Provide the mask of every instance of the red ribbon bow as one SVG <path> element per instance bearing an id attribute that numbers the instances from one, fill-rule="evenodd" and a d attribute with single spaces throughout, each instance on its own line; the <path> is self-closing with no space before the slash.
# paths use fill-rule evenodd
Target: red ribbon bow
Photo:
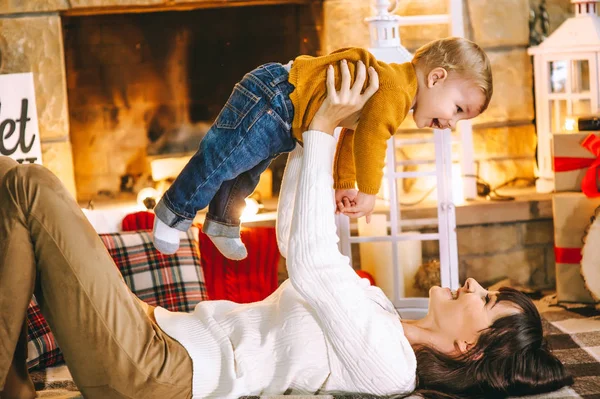
<path id="1" fill-rule="evenodd" d="M 588 197 L 599 197 L 600 193 L 598 189 L 597 180 L 598 173 L 600 166 L 600 138 L 593 134 L 589 134 L 580 145 L 594 155 L 596 158 L 559 157 L 554 157 L 554 170 L 557 172 L 571 171 L 584 168 L 588 168 L 582 180 L 582 192 Z"/>

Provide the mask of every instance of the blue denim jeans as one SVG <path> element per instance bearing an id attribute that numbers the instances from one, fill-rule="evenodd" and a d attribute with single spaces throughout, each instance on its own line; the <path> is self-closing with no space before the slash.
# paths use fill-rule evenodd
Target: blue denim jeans
<path id="1" fill-rule="evenodd" d="M 201 142 L 199 148 L 155 208 L 156 217 L 171 227 L 184 231 L 189 228 L 197 212 L 209 205 L 207 217 L 202 230 L 208 234 L 235 238 L 239 236 L 240 217 L 245 205 L 245 198 L 253 192 L 257 185 L 261 174 L 280 153 L 292 151 L 296 143 L 291 132 L 294 110 L 289 96 L 295 87 L 288 82 L 288 72 L 281 64 L 271 63 L 259 67 L 247 74 L 235 86 L 231 95 L 209 131 Z"/>

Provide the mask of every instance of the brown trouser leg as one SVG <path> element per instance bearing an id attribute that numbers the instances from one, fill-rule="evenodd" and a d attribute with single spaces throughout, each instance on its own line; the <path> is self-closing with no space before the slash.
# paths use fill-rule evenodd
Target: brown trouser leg
<path id="1" fill-rule="evenodd" d="M 46 318 L 60 346 L 75 382 L 86 398 L 191 398 L 192 363 L 184 348 L 168 336 L 149 318 L 140 302 L 126 286 L 102 242 L 70 195 L 55 176 L 39 165 L 14 166 L 0 157 L 0 384 L 4 383 L 35 283 L 39 286 L 38 298 L 42 312 Z"/>
<path id="2" fill-rule="evenodd" d="M 0 389 L 0 399 L 32 399 L 36 397 L 34 385 L 28 372 L 27 363 L 27 324 L 23 322 L 23 327 L 17 343 L 10 368 L 9 368 L 4 387 Z"/>

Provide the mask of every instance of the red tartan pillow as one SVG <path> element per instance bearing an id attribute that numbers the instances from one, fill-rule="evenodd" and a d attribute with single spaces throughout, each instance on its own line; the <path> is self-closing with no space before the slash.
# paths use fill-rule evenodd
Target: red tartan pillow
<path id="1" fill-rule="evenodd" d="M 150 232 L 131 232 L 107 234 L 100 234 L 100 236 L 131 290 L 144 301 L 154 306 L 158 305 L 172 311 L 190 312 L 198 302 L 208 299 L 206 291 L 198 246 L 198 229 L 194 228 L 186 233 L 182 233 L 180 248 L 175 254 L 166 256 L 155 250 L 151 240 Z M 50 329 L 34 297 L 28 306 L 28 368 L 45 368 L 55 365 L 63 360 L 62 354 Z"/>
<path id="2" fill-rule="evenodd" d="M 186 232 L 181 232 L 180 248 L 174 255 L 163 255 L 154 248 L 151 239 L 151 233 L 147 231 L 104 234 L 100 236 L 131 290 L 141 299 L 154 306 L 161 306 L 171 311 L 191 312 L 198 302 L 208 299 L 198 246 L 198 228 L 193 228 Z"/>
<path id="3" fill-rule="evenodd" d="M 27 310 L 28 342 L 28 357 L 27 361 L 29 369 L 36 368 L 45 368 L 55 365 L 63 360 L 63 356 L 49 327 L 39 308 L 35 295 L 30 302 Z"/>

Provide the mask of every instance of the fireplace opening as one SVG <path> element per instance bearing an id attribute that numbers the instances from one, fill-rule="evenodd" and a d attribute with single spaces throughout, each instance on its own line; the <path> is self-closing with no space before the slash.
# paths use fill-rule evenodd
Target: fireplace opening
<path id="1" fill-rule="evenodd" d="M 234 84 L 255 67 L 267 62 L 286 62 L 300 54 L 316 54 L 320 53 L 319 14 L 311 4 L 281 4 L 264 6 L 253 6 L 130 14 L 119 14 L 84 16 L 68 16 L 63 18 L 64 44 L 70 124 L 78 199 L 85 202 L 102 195 L 115 197 L 126 191 L 134 193 L 151 182 L 151 160 L 167 157 L 189 157 L 196 149 L 233 89 Z M 283 162 L 273 162 L 273 191 L 277 192 Z"/>

